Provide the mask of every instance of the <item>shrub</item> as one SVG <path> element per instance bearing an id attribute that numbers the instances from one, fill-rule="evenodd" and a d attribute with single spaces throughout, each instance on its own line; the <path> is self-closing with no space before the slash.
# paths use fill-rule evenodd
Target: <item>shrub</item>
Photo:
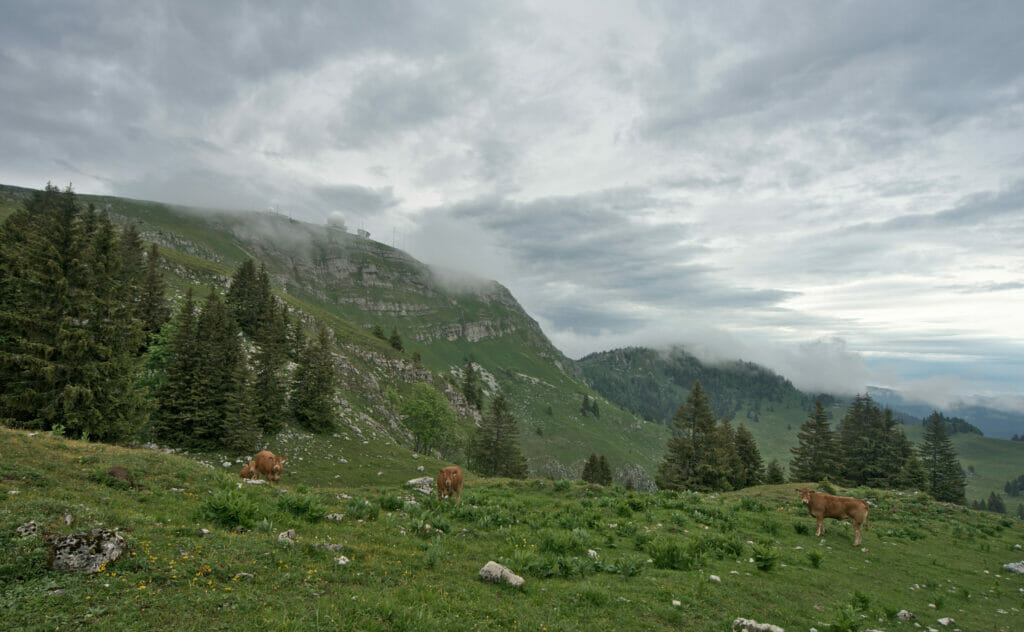
<path id="1" fill-rule="evenodd" d="M 360 519 L 369 521 L 376 520 L 379 515 L 379 506 L 360 498 L 352 498 L 345 503 L 345 514 L 352 519 Z"/>
<path id="2" fill-rule="evenodd" d="M 758 512 L 758 513 L 767 511 L 766 505 L 756 498 L 747 496 L 749 497 L 744 497 L 740 500 L 739 505 L 740 510 L 752 512 Z"/>
<path id="3" fill-rule="evenodd" d="M 810 562 L 813 568 L 820 568 L 822 562 L 824 558 L 824 553 L 821 551 L 816 549 L 812 549 L 807 551 L 807 555 Z"/>
<path id="4" fill-rule="evenodd" d="M 687 546 L 680 540 L 661 536 L 650 541 L 647 546 L 647 552 L 650 556 L 656 568 L 682 570 L 691 570 L 699 566 L 703 559 L 703 554 L 699 547 Z"/>
<path id="5" fill-rule="evenodd" d="M 770 543 L 762 542 L 753 544 L 753 558 L 758 569 L 764 571 L 768 571 L 774 568 L 780 557 L 779 549 Z"/>
<path id="6" fill-rule="evenodd" d="M 228 528 L 239 527 L 250 528 L 254 526 L 259 515 L 258 507 L 247 494 L 235 489 L 228 489 L 216 492 L 203 503 L 200 510 L 204 519 L 214 522 Z"/>
<path id="7" fill-rule="evenodd" d="M 646 560 L 640 556 L 633 555 L 629 556 L 624 556 L 614 563 L 607 566 L 606 570 L 611 573 L 615 573 L 620 574 L 626 577 L 633 577 L 642 573 L 646 567 Z"/>
<path id="8" fill-rule="evenodd" d="M 580 533 L 586 533 L 579 530 L 575 530 L 570 532 L 551 530 L 545 530 L 540 533 L 538 546 L 539 550 L 546 552 L 563 555 L 574 554 L 579 554 L 585 552 L 585 545 Z"/>
<path id="9" fill-rule="evenodd" d="M 795 532 L 799 535 L 809 535 L 810 529 L 806 522 L 799 522 L 793 524 Z"/>
<path id="10" fill-rule="evenodd" d="M 328 508 L 324 501 L 312 494 L 297 493 L 282 495 L 278 500 L 278 508 L 299 518 L 312 522 L 317 521 L 322 519 L 328 511 Z"/>
<path id="11" fill-rule="evenodd" d="M 398 511 L 402 509 L 404 505 L 404 500 L 396 495 L 392 494 L 382 496 L 378 499 L 378 503 L 381 509 L 385 511 Z"/>

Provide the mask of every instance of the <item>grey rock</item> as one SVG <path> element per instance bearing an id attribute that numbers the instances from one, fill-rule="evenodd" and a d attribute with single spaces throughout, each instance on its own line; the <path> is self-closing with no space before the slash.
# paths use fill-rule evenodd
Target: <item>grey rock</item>
<path id="1" fill-rule="evenodd" d="M 772 624 L 760 623 L 754 620 L 742 618 L 737 618 L 732 622 L 732 632 L 784 632 L 783 628 Z"/>
<path id="2" fill-rule="evenodd" d="M 23 538 L 32 536 L 36 534 L 39 526 L 36 521 L 32 520 L 23 524 L 15 529 L 15 534 L 19 537 Z"/>
<path id="3" fill-rule="evenodd" d="M 109 563 L 118 559 L 125 549 L 125 540 L 114 531 L 107 529 L 95 529 L 88 533 L 73 534 L 53 541 L 47 566 L 54 570 L 94 573 L 105 567 Z"/>
<path id="4" fill-rule="evenodd" d="M 406 482 L 406 486 L 427 495 L 433 494 L 434 490 L 434 479 L 430 477 L 422 477 L 420 478 L 412 479 Z"/>
<path id="5" fill-rule="evenodd" d="M 523 578 L 514 573 L 506 567 L 493 561 L 489 561 L 479 572 L 479 578 L 485 582 L 494 583 L 504 582 L 516 588 L 520 587 L 526 582 Z"/>

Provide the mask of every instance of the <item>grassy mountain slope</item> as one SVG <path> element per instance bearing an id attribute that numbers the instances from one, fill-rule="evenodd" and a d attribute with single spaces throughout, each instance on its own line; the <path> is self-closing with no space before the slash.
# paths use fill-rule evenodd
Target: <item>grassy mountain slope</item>
<path id="1" fill-rule="evenodd" d="M 142 237 L 159 245 L 167 263 L 170 290 L 179 294 L 191 285 L 203 296 L 209 286 L 224 287 L 238 264 L 249 257 L 266 266 L 278 294 L 300 313 L 311 315 L 331 326 L 342 348 L 343 364 L 344 398 L 349 405 L 342 423 L 365 427 L 375 424 L 387 430 L 389 439 L 408 445 L 408 435 L 400 425 L 399 403 L 415 381 L 432 381 L 442 389 L 446 381 L 458 383 L 463 368 L 471 359 L 487 373 L 489 394 L 504 391 L 519 422 L 522 446 L 535 475 L 576 477 L 590 452 L 605 453 L 621 477 L 637 466 L 651 470 L 662 456 L 668 432 L 663 426 L 646 422 L 600 398 L 579 379 L 577 367 L 549 342 L 535 321 L 525 313 L 507 289 L 495 282 L 441 273 L 384 244 L 334 228 L 309 224 L 271 213 L 239 213 L 185 208 L 115 197 L 80 195 L 81 200 L 107 211 L 116 222 L 135 222 Z M 12 212 L 32 192 L 28 189 L 0 186 L 0 214 Z M 404 352 L 398 352 L 368 333 L 377 324 L 388 334 L 396 327 L 403 339 Z M 581 416 L 578 408 L 585 393 L 602 403 L 600 418 Z M 474 415 L 463 409 L 460 434 L 463 447 L 470 436 Z M 420 355 L 419 364 L 411 361 L 413 351 Z"/>
<path id="2" fill-rule="evenodd" d="M 352 457 L 348 464 L 369 473 L 377 467 L 377 456 L 349 450 L 344 441 L 321 436 L 321 447 L 288 464 L 279 494 L 267 485 L 239 485 L 237 473 L 176 455 L 73 441 L 0 428 L 0 613 L 6 630 L 89 628 L 136 630 L 341 629 L 374 630 L 725 630 L 740 615 L 794 630 L 908 630 L 943 627 L 938 620 L 949 616 L 961 630 L 1017 630 L 1024 619 L 1024 576 L 1003 570 L 1002 564 L 1023 558 L 1024 523 L 895 493 L 855 490 L 876 499 L 862 549 L 853 547 L 851 525 L 828 520 L 823 538 L 813 537 L 814 525 L 789 485 L 714 495 L 666 492 L 639 494 L 566 482 L 468 480 L 461 504 L 439 502 L 372 476 L 354 481 L 336 478 L 335 449 Z M 46 538 L 101 527 L 119 529 L 130 547 L 123 557 L 92 576 L 46 570 Z M 489 560 L 501 561 L 527 579 L 521 590 L 479 582 L 477 572 Z M 111 465 L 123 465 L 146 490 L 130 490 L 104 473 Z M 43 535 L 19 538 L 13 530 L 30 519 L 39 522 Z M 278 533 L 294 528 L 297 544 L 278 543 Z M 917 616 L 905 624 L 895 616 L 904 608 Z M 343 513 L 341 521 L 324 520 L 324 513 Z M 340 552 L 317 547 L 340 544 Z"/>

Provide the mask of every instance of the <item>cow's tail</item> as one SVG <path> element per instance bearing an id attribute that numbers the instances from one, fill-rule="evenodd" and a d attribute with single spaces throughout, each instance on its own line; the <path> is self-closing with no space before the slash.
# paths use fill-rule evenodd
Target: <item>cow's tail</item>
<path id="1" fill-rule="evenodd" d="M 869 525 L 869 507 L 867 503 L 865 501 L 865 506 L 868 511 L 865 512 L 864 525 L 864 530 L 868 530 L 870 529 Z"/>

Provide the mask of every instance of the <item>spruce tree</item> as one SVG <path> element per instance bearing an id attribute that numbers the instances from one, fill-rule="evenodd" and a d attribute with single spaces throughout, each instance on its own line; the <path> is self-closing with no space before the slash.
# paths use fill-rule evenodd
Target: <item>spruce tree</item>
<path id="1" fill-rule="evenodd" d="M 790 466 L 791 475 L 794 481 L 820 481 L 826 478 L 836 478 L 838 474 L 836 441 L 834 434 L 830 428 L 827 414 L 819 398 L 815 402 L 814 409 L 803 424 L 797 436 L 799 444 L 790 450 L 793 456 Z"/>
<path id="2" fill-rule="evenodd" d="M 712 484 L 713 488 L 717 490 L 737 489 L 743 487 L 745 475 L 736 447 L 736 436 L 728 416 L 724 416 L 714 432 L 714 444 L 711 454 L 710 467 L 711 471 L 716 473 L 716 479 Z"/>
<path id="3" fill-rule="evenodd" d="M 165 293 L 165 284 L 161 267 L 161 261 L 157 245 L 153 243 L 150 248 L 145 263 L 144 279 L 142 283 L 138 317 L 142 322 L 144 332 L 149 336 L 157 333 L 170 316 L 170 308 Z"/>
<path id="4" fill-rule="evenodd" d="M 775 458 L 768 465 L 766 469 L 765 482 L 772 485 L 785 483 L 785 474 L 783 468 Z"/>
<path id="5" fill-rule="evenodd" d="M 158 404 L 153 427 L 154 434 L 159 441 L 171 445 L 182 445 L 191 440 L 195 416 L 199 406 L 196 396 L 198 375 L 199 351 L 196 336 L 196 309 L 191 287 L 187 289 L 186 295 L 176 314 L 165 329 L 172 334 L 169 343 L 169 359 L 153 358 L 154 370 L 160 370 L 162 364 L 165 368 L 162 381 L 158 381 Z"/>
<path id="6" fill-rule="evenodd" d="M 108 217 L 92 208 L 82 209 L 71 189 L 61 191 L 49 184 L 44 191 L 34 193 L 22 209 L 14 212 L 0 227 L 0 420 L 7 425 L 48 430 L 61 425 L 69 436 L 113 441 L 129 437 L 140 421 L 141 399 L 133 387 L 134 356 L 142 333 L 131 312 L 131 284 L 125 283 L 121 243 Z"/>
<path id="7" fill-rule="evenodd" d="M 199 409 L 194 414 L 192 444 L 198 447 L 228 447 L 238 450 L 241 446 L 237 436 L 255 435 L 248 403 L 248 370 L 238 327 L 230 308 L 212 287 L 198 317 L 196 327 L 197 373 L 195 383 L 195 395 Z"/>
<path id="8" fill-rule="evenodd" d="M 474 366 L 472 360 L 468 361 L 464 370 L 463 381 L 461 386 L 461 390 L 468 403 L 479 411 L 483 408 L 483 391 L 479 381 L 479 377 Z"/>
<path id="9" fill-rule="evenodd" d="M 517 423 L 510 410 L 504 395 L 500 394 L 494 399 L 482 423 L 479 427 L 471 449 L 474 468 L 480 474 L 486 476 L 502 476 L 512 478 L 525 478 L 528 474 L 527 460 L 522 454 L 517 443 L 518 433 Z"/>
<path id="10" fill-rule="evenodd" d="M 928 478 L 918 451 L 911 445 L 909 454 L 905 460 L 903 468 L 900 471 L 896 479 L 896 488 L 903 489 L 926 490 Z"/>
<path id="11" fill-rule="evenodd" d="M 402 339 L 397 329 L 397 326 L 393 327 L 393 328 L 388 340 L 389 343 L 392 348 L 398 351 L 403 351 L 404 347 Z"/>
<path id="12" fill-rule="evenodd" d="M 285 374 L 285 366 L 288 360 L 288 338 L 286 312 L 279 308 L 272 296 L 268 294 L 262 304 L 253 341 L 255 349 L 252 358 L 252 421 L 267 435 L 275 434 L 283 428 L 285 415 L 287 414 L 287 380 Z"/>
<path id="13" fill-rule="evenodd" d="M 308 430 L 315 432 L 329 432 L 335 427 L 336 419 L 335 392 L 337 380 L 331 348 L 330 336 L 326 327 L 320 326 L 315 340 L 310 340 L 301 354 L 293 375 L 290 399 L 293 416 L 299 425 Z"/>
<path id="14" fill-rule="evenodd" d="M 991 492 L 987 502 L 986 509 L 991 512 L 1005 514 L 1006 512 L 1006 507 L 1004 502 L 1000 495 L 993 491 Z"/>
<path id="15" fill-rule="evenodd" d="M 714 485 L 721 473 L 712 471 L 710 458 L 714 443 L 715 420 L 707 397 L 704 393 L 701 383 L 696 381 L 686 401 L 676 412 L 672 418 L 675 436 L 668 438 L 666 456 L 657 469 L 656 483 L 660 489 L 692 489 L 702 491 L 710 491 L 716 489 Z"/>
<path id="16" fill-rule="evenodd" d="M 240 328 L 247 336 L 251 337 L 255 335 L 259 317 L 265 301 L 261 291 L 262 289 L 253 260 L 251 258 L 241 262 L 235 272 L 225 299 L 232 309 L 234 318 Z"/>
<path id="17" fill-rule="evenodd" d="M 597 483 L 599 463 L 596 453 L 591 453 L 584 465 L 581 475 L 581 479 L 586 482 L 593 483 Z"/>
<path id="18" fill-rule="evenodd" d="M 947 434 L 944 420 L 940 414 L 933 412 L 924 422 L 923 443 L 921 447 L 921 456 L 927 477 L 927 490 L 936 500 L 961 504 L 966 504 L 965 488 L 966 480 L 951 441 Z"/>
<path id="19" fill-rule="evenodd" d="M 765 477 L 764 464 L 753 434 L 741 423 L 736 431 L 735 438 L 736 451 L 742 473 L 737 488 L 741 488 L 759 485 L 763 482 Z"/>
<path id="20" fill-rule="evenodd" d="M 598 473 L 597 480 L 598 483 L 605 486 L 610 486 L 613 481 L 613 475 L 606 455 L 602 454 L 598 459 L 597 472 Z"/>

